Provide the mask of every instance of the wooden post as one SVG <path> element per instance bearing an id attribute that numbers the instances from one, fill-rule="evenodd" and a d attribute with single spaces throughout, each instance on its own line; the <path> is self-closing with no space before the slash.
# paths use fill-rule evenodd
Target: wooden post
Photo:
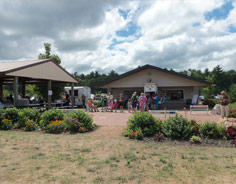
<path id="1" fill-rule="evenodd" d="M 22 82 L 22 98 L 25 98 L 25 82 Z"/>
<path id="2" fill-rule="evenodd" d="M 186 107 L 184 107 L 185 119 L 186 117 Z"/>
<path id="3" fill-rule="evenodd" d="M 14 78 L 13 88 L 14 92 L 14 106 L 17 106 L 18 104 L 18 78 L 16 75 Z"/>
<path id="4" fill-rule="evenodd" d="M 51 91 L 52 93 L 51 88 L 51 81 L 50 79 L 47 83 L 47 89 L 48 103 L 48 109 L 51 109 L 51 99 L 52 101 L 51 96 L 52 96 Z"/>
<path id="5" fill-rule="evenodd" d="M 74 83 L 72 83 L 71 86 L 71 101 L 72 109 L 73 109 L 75 104 L 74 93 Z"/>

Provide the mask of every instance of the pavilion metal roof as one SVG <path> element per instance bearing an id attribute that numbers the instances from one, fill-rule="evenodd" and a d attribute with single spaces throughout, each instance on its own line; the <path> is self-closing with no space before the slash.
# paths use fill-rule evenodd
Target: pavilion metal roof
<path id="1" fill-rule="evenodd" d="M 16 76 L 26 78 L 37 80 L 49 80 L 62 82 L 77 83 L 79 81 L 75 78 L 64 69 L 58 64 L 51 59 L 46 59 L 44 60 L 38 60 L 18 61 L 4 62 L 0 62 L 0 79 L 6 77 Z"/>

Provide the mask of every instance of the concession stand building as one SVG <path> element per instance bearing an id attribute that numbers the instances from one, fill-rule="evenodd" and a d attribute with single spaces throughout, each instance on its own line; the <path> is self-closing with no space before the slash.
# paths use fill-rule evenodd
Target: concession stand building
<path id="1" fill-rule="evenodd" d="M 167 109 L 183 109 L 187 103 L 191 102 L 194 96 L 199 95 L 199 90 L 204 87 L 210 84 L 205 81 L 199 80 L 186 75 L 181 74 L 173 71 L 171 71 L 150 65 L 145 65 L 120 75 L 116 78 L 112 80 L 106 82 L 99 87 L 106 88 L 109 93 L 113 94 L 114 98 L 119 98 L 119 94 L 123 94 L 125 99 L 126 100 L 131 97 L 135 90 L 139 95 L 142 92 L 149 93 L 153 96 L 153 93 L 158 93 L 159 97 L 163 96 L 167 96 Z"/>

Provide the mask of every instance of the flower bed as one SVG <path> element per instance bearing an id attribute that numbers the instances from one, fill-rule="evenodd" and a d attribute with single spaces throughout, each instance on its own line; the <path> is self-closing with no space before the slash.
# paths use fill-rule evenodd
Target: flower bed
<path id="1" fill-rule="evenodd" d="M 0 109 L 0 130 L 20 129 L 26 131 L 34 131 L 40 128 L 40 130 L 44 131 L 48 133 L 60 133 L 65 132 L 78 133 L 83 133 L 94 130 L 98 126 L 93 123 L 93 118 L 89 114 L 82 111 L 72 111 L 65 113 L 60 110 L 54 109 L 46 111 L 41 114 L 38 110 L 29 108 L 25 109 L 9 108 L 7 109 Z"/>
<path id="2" fill-rule="evenodd" d="M 202 142 L 208 142 L 206 140 L 212 139 L 217 140 L 225 140 L 236 139 L 236 126 L 235 126 L 228 122 L 226 123 L 222 121 L 218 122 L 213 122 L 207 121 L 199 125 L 195 120 L 190 120 L 182 117 L 177 114 L 175 116 L 171 117 L 164 121 L 157 119 L 150 114 L 146 113 L 135 113 L 133 117 L 130 118 L 127 122 L 127 128 L 123 134 L 131 139 L 142 139 L 146 137 L 153 137 L 155 141 L 163 141 L 167 139 L 172 140 L 185 140 L 189 141 L 194 144 L 199 144 Z"/>

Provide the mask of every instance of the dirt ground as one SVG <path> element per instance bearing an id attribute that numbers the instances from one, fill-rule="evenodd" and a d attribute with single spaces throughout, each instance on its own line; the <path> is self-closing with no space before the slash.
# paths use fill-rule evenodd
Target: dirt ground
<path id="1" fill-rule="evenodd" d="M 236 149 L 231 147 L 223 147 L 177 144 L 166 142 L 142 141 L 132 140 L 120 135 L 126 127 L 126 121 L 133 115 L 126 111 L 123 113 L 116 112 L 110 113 L 107 112 L 89 113 L 94 117 L 94 122 L 100 126 L 93 132 L 81 134 L 74 134 L 64 133 L 56 135 L 39 132 L 9 131 L 0 131 L 0 184 L 21 184 L 36 183 L 40 184 L 49 183 L 67 184 L 94 183 L 126 183 L 130 184 L 169 183 L 181 183 L 198 184 L 202 183 L 217 184 L 227 183 L 232 184 L 236 182 Z M 191 115 L 187 114 L 186 117 L 196 119 L 198 122 L 208 120 L 213 120 L 218 121 L 220 117 L 211 115 L 197 114 Z M 163 115 L 154 115 L 163 119 Z"/>

